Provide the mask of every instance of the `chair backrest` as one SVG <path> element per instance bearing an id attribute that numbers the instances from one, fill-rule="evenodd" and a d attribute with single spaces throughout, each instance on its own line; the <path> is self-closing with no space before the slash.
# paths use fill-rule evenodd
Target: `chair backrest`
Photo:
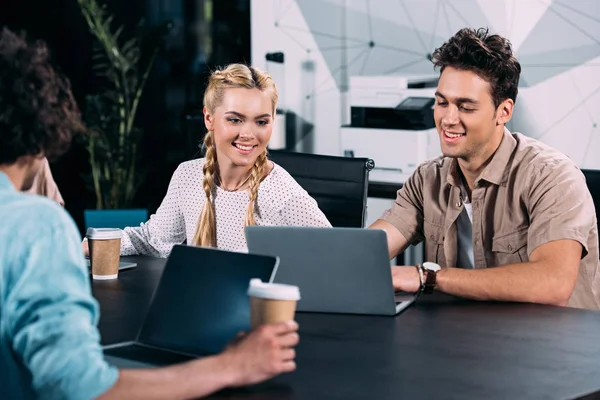
<path id="1" fill-rule="evenodd" d="M 118 228 L 122 229 L 126 227 L 132 227 L 139 226 L 141 222 L 146 222 L 148 219 L 148 209 L 122 209 L 120 210 L 84 210 L 84 217 L 86 231 L 89 227 L 100 228 Z"/>
<path id="2" fill-rule="evenodd" d="M 581 169 L 586 179 L 587 186 L 591 194 L 594 204 L 596 212 L 597 221 L 597 225 L 600 231 L 600 225 L 598 225 L 598 214 L 600 211 L 600 170 L 589 170 Z"/>
<path id="3" fill-rule="evenodd" d="M 366 158 L 352 158 L 270 150 L 269 158 L 288 172 L 308 194 L 316 200 L 320 208 L 334 227 L 364 227 L 368 187 L 368 173 L 374 166 L 373 160 Z"/>

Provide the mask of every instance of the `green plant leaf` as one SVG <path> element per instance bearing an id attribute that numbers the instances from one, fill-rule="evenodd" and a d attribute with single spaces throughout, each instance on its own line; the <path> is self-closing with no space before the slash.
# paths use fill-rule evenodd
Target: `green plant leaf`
<path id="1" fill-rule="evenodd" d="M 114 18 L 109 12 L 106 4 L 99 5 L 95 0 L 77 0 L 82 14 L 95 40 L 92 54 L 93 70 L 102 81 L 103 87 L 102 91 L 86 97 L 84 113 L 84 119 L 89 129 L 81 139 L 86 145 L 90 156 L 91 173 L 87 180 L 95 190 L 97 208 L 120 208 L 130 206 L 142 180 L 137 165 L 139 161 L 138 147 L 142 137 L 142 132 L 133 125 L 144 86 L 164 37 L 172 25 L 168 23 L 168 30 L 164 26 L 146 31 L 138 29 L 140 36 L 126 39 L 120 44 L 124 30 L 123 26 L 113 29 Z"/>

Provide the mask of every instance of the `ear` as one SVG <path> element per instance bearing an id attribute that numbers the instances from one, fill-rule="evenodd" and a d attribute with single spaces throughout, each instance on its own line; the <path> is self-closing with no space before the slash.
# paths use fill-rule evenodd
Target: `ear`
<path id="1" fill-rule="evenodd" d="M 204 119 L 205 125 L 208 131 L 213 131 L 214 129 L 214 119 L 213 115 L 209 113 L 206 107 L 203 108 Z"/>
<path id="2" fill-rule="evenodd" d="M 506 99 L 499 105 L 496 111 L 496 125 L 504 125 L 509 122 L 512 117 L 514 106 L 514 101 L 511 99 Z"/>

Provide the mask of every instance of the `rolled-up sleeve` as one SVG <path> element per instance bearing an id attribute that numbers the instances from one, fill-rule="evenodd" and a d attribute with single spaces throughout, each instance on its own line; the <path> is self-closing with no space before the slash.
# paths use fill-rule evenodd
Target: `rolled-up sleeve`
<path id="1" fill-rule="evenodd" d="M 418 168 L 403 185 L 401 189 L 397 191 L 397 196 L 390 209 L 386 210 L 380 219 L 390 223 L 403 235 L 410 244 L 414 244 L 423 240 L 423 177 L 421 168 Z"/>
<path id="2" fill-rule="evenodd" d="M 41 232 L 26 245 L 22 254 L 16 255 L 15 267 L 21 269 L 13 271 L 12 283 L 3 312 L 6 318 L 8 334 L 15 355 L 30 372 L 33 388 L 39 398 L 48 399 L 90 399 L 98 396 L 114 385 L 118 377 L 118 370 L 108 365 L 104 360 L 97 327 L 98 306 L 91 294 L 87 269 L 80 248 L 76 229 L 59 229 L 55 228 Z"/>
<path id="3" fill-rule="evenodd" d="M 173 175 L 164 199 L 154 215 L 151 216 L 148 222 L 142 224 L 138 227 L 128 227 L 123 230 L 123 235 L 121 243 L 121 255 L 127 255 L 140 254 L 166 258 L 170 253 L 174 245 L 183 243 L 186 239 L 185 220 L 179 204 L 179 183 L 180 169 L 178 168 Z"/>
<path id="4" fill-rule="evenodd" d="M 591 218 L 595 211 L 593 202 L 582 173 L 575 165 L 557 162 L 556 165 L 548 165 L 543 168 L 534 170 L 531 174 L 531 181 L 528 206 L 530 221 L 528 233 L 528 256 L 539 246 L 552 241 L 570 239 L 578 242 L 583 246 L 582 258 L 588 254 L 588 237 L 595 223 L 595 218 Z"/>

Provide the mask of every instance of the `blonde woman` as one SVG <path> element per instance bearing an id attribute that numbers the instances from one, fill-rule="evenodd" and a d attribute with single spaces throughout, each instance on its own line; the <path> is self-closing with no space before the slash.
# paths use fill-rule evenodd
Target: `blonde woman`
<path id="1" fill-rule="evenodd" d="M 172 178 L 166 196 L 155 215 L 139 227 L 125 227 L 121 248 L 121 255 L 143 254 L 161 257 L 167 257 L 174 244 L 184 243 L 237 251 L 243 251 L 247 249 L 243 228 L 248 225 L 287 225 L 327 227 L 331 226 L 317 204 L 283 168 L 268 160 L 266 148 L 271 136 L 278 97 L 276 85 L 268 74 L 256 68 L 240 64 L 234 64 L 212 73 L 204 98 L 204 116 L 207 132 L 204 142 L 206 157 L 186 162 L 179 165 Z"/>

